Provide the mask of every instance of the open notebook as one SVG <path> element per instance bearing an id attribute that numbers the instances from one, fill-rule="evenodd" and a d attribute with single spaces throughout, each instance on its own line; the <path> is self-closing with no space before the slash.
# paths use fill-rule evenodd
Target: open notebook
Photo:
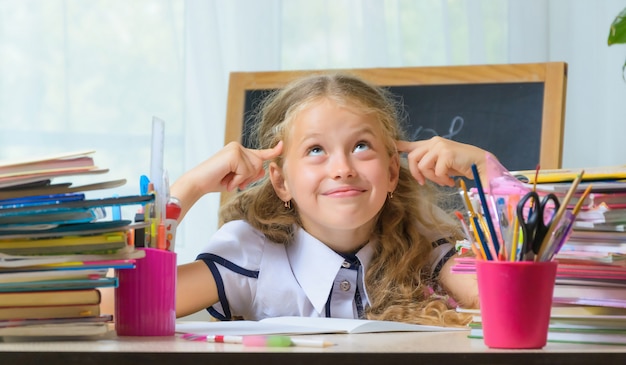
<path id="1" fill-rule="evenodd" d="M 287 335 L 304 334 L 339 333 L 362 333 L 385 332 L 424 332 L 447 331 L 466 331 L 470 328 L 461 328 L 420 325 L 388 321 L 330 318 L 296 317 L 285 316 L 264 319 L 259 321 L 237 321 L 203 322 L 198 321 L 180 322 L 176 323 L 176 333 L 192 333 L 204 335 L 258 335 L 281 334 Z"/>

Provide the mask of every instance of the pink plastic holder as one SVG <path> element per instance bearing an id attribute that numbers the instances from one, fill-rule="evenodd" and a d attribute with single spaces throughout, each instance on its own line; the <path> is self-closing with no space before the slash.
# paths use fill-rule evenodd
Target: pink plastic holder
<path id="1" fill-rule="evenodd" d="M 491 348 L 522 349 L 537 349 L 542 348 L 546 345 L 551 308 L 557 268 L 557 261 L 543 262 L 524 261 L 516 262 L 480 260 L 476 262 L 480 305 L 484 343 Z"/>
<path id="2" fill-rule="evenodd" d="M 120 285 L 115 289 L 115 326 L 118 336 L 174 336 L 176 316 L 175 306 L 176 282 L 176 253 L 152 248 L 137 248 L 144 250 L 146 254 L 144 258 L 137 260 L 135 269 L 121 269 L 116 272 Z"/>

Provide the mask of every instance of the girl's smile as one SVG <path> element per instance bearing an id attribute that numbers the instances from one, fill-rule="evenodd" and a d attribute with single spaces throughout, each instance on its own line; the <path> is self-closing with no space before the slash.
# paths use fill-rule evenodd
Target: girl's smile
<path id="1" fill-rule="evenodd" d="M 342 198 L 343 197 L 351 197 L 360 195 L 362 193 L 366 192 L 366 189 L 357 187 L 349 186 L 345 186 L 333 189 L 332 189 L 321 194 L 326 196 Z"/>

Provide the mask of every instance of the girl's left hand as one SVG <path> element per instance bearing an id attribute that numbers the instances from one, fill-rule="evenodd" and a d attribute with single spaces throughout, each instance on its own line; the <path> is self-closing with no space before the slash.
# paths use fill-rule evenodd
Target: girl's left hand
<path id="1" fill-rule="evenodd" d="M 454 186 L 453 176 L 463 176 L 472 179 L 473 175 L 471 169 L 472 164 L 476 164 L 480 175 L 484 175 L 486 162 L 486 155 L 487 151 L 475 146 L 454 141 L 437 136 L 427 140 L 410 142 L 406 141 L 396 141 L 396 145 L 398 152 L 403 152 L 407 153 L 408 163 L 411 174 L 422 186 L 426 179 L 430 180 L 440 185 Z"/>

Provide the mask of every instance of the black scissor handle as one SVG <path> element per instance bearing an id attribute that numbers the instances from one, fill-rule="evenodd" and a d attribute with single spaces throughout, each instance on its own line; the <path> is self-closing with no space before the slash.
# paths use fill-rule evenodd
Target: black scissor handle
<path id="1" fill-rule="evenodd" d="M 537 213 L 538 213 L 537 220 L 535 235 L 532 250 L 537 255 L 541 247 L 541 245 L 549 231 L 549 228 L 553 223 L 554 218 L 556 214 L 560 207 L 560 203 L 558 199 L 554 194 L 550 193 L 543 197 L 542 201 L 538 208 Z M 547 217 L 546 210 L 553 209 L 553 213 L 552 214 L 547 222 L 545 220 L 546 215 Z M 551 207 L 549 202 L 552 202 L 553 206 Z"/>
<path id="2" fill-rule="evenodd" d="M 522 252 L 524 255 L 532 249 L 534 249 L 534 245 L 537 228 L 540 219 L 543 219 L 541 212 L 541 206 L 538 194 L 535 192 L 529 192 L 523 196 L 518 203 L 516 208 L 519 223 L 523 233 L 523 241 Z"/>

